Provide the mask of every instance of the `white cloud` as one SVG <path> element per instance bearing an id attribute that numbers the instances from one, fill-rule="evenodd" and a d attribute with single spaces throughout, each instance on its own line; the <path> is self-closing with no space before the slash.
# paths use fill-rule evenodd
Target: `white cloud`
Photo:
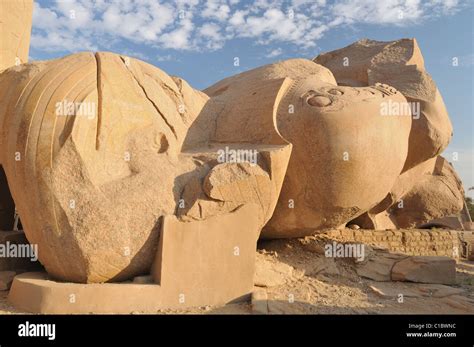
<path id="1" fill-rule="evenodd" d="M 397 0 L 374 1 L 370 0 L 357 0 L 353 1 L 345 0 L 337 3 L 332 9 L 332 11 L 335 17 L 343 18 L 345 22 L 350 24 L 360 22 L 374 24 L 389 24 L 402 25 L 419 19 L 423 13 L 423 11 L 418 0 L 407 0 L 403 1 Z"/>
<path id="2" fill-rule="evenodd" d="M 268 58 L 273 58 L 281 55 L 283 51 L 282 50 L 281 48 L 276 48 L 278 49 L 275 49 L 270 52 L 265 56 Z"/>
<path id="3" fill-rule="evenodd" d="M 68 25 L 72 28 L 81 28 L 86 27 L 92 24 L 92 19 L 94 15 L 94 11 L 93 7 L 88 3 L 89 7 L 83 5 L 83 4 L 73 0 L 71 1 L 59 1 L 57 4 L 57 8 L 60 12 L 65 18 L 69 18 Z"/>
<path id="4" fill-rule="evenodd" d="M 432 7 L 437 8 L 441 7 L 441 11 L 445 13 L 448 13 L 454 10 L 458 7 L 460 1 L 456 0 L 431 0 L 429 5 L 428 3 L 428 7 L 429 6 L 431 5 Z"/>
<path id="5" fill-rule="evenodd" d="M 200 35 L 211 38 L 217 40 L 221 40 L 221 35 L 219 34 L 220 28 L 219 26 L 214 23 L 205 23 L 199 30 Z"/>
<path id="6" fill-rule="evenodd" d="M 31 37 L 31 41 L 33 46 L 38 49 L 46 52 L 67 51 L 94 51 L 99 50 L 97 46 L 88 40 L 82 37 L 76 37 L 67 32 L 52 31 L 44 35 L 39 35 L 33 34 Z"/>
<path id="7" fill-rule="evenodd" d="M 226 1 L 214 0 L 208 0 L 205 8 L 202 12 L 202 17 L 205 18 L 215 19 L 219 21 L 223 21 L 227 19 L 229 16 L 230 11 L 230 7 L 224 2 Z"/>
<path id="8" fill-rule="evenodd" d="M 200 42 L 195 43 L 202 47 L 203 45 L 212 50 L 222 48 L 225 39 L 220 31 L 220 27 L 215 23 L 205 23 L 198 31 L 198 37 L 200 37 Z"/>
<path id="9" fill-rule="evenodd" d="M 191 34 L 194 28 L 193 22 L 189 18 L 185 18 L 181 20 L 180 26 L 176 29 L 170 32 L 164 34 L 160 37 L 159 42 L 164 48 L 179 50 L 184 50 L 192 48 L 190 41 Z"/>
<path id="10" fill-rule="evenodd" d="M 54 29 L 58 26 L 58 15 L 53 11 L 47 8 L 43 8 L 35 2 L 34 4 L 33 19 L 34 27 L 40 29 L 45 29 L 49 30 Z"/>
<path id="11" fill-rule="evenodd" d="M 309 40 L 307 35 L 315 23 L 310 18 L 303 14 L 298 13 L 290 16 L 278 9 L 267 9 L 262 16 L 251 15 L 247 17 L 245 23 L 234 28 L 237 37 L 258 38 L 262 43 L 266 43 L 274 41 L 288 42 L 292 42 L 304 47 L 314 46 L 315 42 Z"/>
<path id="12" fill-rule="evenodd" d="M 169 61 L 175 60 L 172 55 L 168 54 L 169 55 L 164 55 L 158 56 L 157 55 L 156 60 L 160 62 Z"/>
<path id="13" fill-rule="evenodd" d="M 179 50 L 216 50 L 222 48 L 228 40 L 236 38 L 248 38 L 261 45 L 279 42 L 290 43 L 304 49 L 315 47 L 317 40 L 324 36 L 328 30 L 346 25 L 368 24 L 377 25 L 410 25 L 436 16 L 452 14 L 464 6 L 467 0 L 335 0 L 330 2 L 325 0 L 257 0 L 252 2 L 233 0 L 177 0 L 173 1 L 155 0 L 58 0 L 47 5 L 41 5 L 41 1 L 36 1 L 34 10 L 32 47 L 40 50 L 57 51 L 74 51 L 94 48 L 111 49 L 114 44 L 124 40 L 145 44 L 155 47 Z"/>
<path id="14" fill-rule="evenodd" d="M 248 11 L 236 10 L 238 11 L 235 11 L 229 20 L 229 24 L 234 27 L 237 27 L 241 25 L 245 24 L 245 17 L 248 13 Z"/>

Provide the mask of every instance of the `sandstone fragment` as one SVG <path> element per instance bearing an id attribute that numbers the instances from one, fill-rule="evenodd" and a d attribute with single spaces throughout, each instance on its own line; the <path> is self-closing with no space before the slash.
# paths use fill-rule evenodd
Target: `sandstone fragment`
<path id="1" fill-rule="evenodd" d="M 374 255 L 368 258 L 368 260 L 360 264 L 358 264 L 356 270 L 358 275 L 367 278 L 377 281 L 391 281 L 392 277 L 391 273 L 393 268 L 397 262 L 402 260 L 408 256 L 404 255 L 392 253 L 382 251 L 377 251 Z"/>
<path id="2" fill-rule="evenodd" d="M 391 274 L 391 279 L 395 281 L 407 281 L 425 283 L 454 284 L 456 281 L 456 263 L 454 259 L 446 257 L 412 256 L 398 262 L 393 266 Z"/>

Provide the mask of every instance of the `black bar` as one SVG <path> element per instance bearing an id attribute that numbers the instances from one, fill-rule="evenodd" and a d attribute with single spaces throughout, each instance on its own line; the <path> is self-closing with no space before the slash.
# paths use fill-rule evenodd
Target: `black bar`
<path id="1" fill-rule="evenodd" d="M 403 345 L 418 346 L 430 345 L 447 346 L 474 346 L 474 316 L 470 315 L 309 315 L 271 315 L 267 316 L 249 315 L 105 315 L 0 315 L 0 346 L 4 347 L 29 345 L 38 346 L 68 346 L 72 345 L 97 346 L 129 345 L 134 346 L 151 345 L 155 346 L 180 345 L 187 339 L 194 345 L 204 345 L 210 342 L 216 342 L 222 345 L 244 344 L 249 347 L 262 343 L 268 346 L 270 342 L 275 341 L 295 346 L 308 340 L 312 346 L 370 346 L 399 346 Z M 54 340 L 47 337 L 19 336 L 19 326 L 27 322 L 31 329 L 31 324 L 55 324 Z M 432 334 L 455 334 L 455 336 L 408 336 L 407 333 Z"/>

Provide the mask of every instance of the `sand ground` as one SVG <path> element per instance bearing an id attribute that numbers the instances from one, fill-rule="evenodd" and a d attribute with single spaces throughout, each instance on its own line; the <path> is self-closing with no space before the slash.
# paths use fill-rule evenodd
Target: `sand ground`
<path id="1" fill-rule="evenodd" d="M 474 314 L 474 261 L 458 260 L 457 267 L 456 284 L 451 286 L 401 282 L 377 282 L 360 277 L 355 270 L 355 262 L 351 259 L 326 258 L 323 254 L 306 249 L 300 239 L 259 242 L 257 253 L 257 266 L 260 270 L 260 282 L 266 282 L 270 286 L 255 288 L 268 293 L 267 307 L 270 314 Z M 250 300 L 220 307 L 204 307 L 183 311 L 161 311 L 156 313 L 244 314 L 254 314 Z M 16 310 L 7 301 L 8 292 L 4 291 L 0 293 L 0 314 L 9 314 L 24 313 Z M 140 312 L 130 312 L 134 314 L 140 314 Z M 399 294 L 403 294 L 402 301 Z"/>

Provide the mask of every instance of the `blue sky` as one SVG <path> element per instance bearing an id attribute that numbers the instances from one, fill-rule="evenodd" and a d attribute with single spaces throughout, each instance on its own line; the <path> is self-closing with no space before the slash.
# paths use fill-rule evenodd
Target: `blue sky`
<path id="1" fill-rule="evenodd" d="M 194 88 L 202 89 L 225 77 L 262 65 L 281 60 L 298 57 L 311 59 L 319 53 L 343 47 L 361 38 L 367 38 L 385 41 L 408 37 L 417 39 L 425 59 L 426 68 L 436 82 L 443 96 L 454 127 L 454 138 L 444 154 L 460 174 L 466 189 L 474 185 L 474 141 L 472 136 L 474 128 L 473 113 L 474 85 L 473 23 L 474 13 L 472 1 L 454 0 L 312 0 L 241 1 L 235 0 L 190 0 L 164 1 L 86 0 L 56 1 L 36 0 L 35 4 L 30 57 L 33 61 L 57 58 L 75 52 L 91 50 L 111 51 L 139 58 L 159 67 L 168 73 L 186 79 Z M 235 57 L 239 57 L 240 66 L 234 66 Z M 468 193 L 474 198 L 474 190 Z"/>

